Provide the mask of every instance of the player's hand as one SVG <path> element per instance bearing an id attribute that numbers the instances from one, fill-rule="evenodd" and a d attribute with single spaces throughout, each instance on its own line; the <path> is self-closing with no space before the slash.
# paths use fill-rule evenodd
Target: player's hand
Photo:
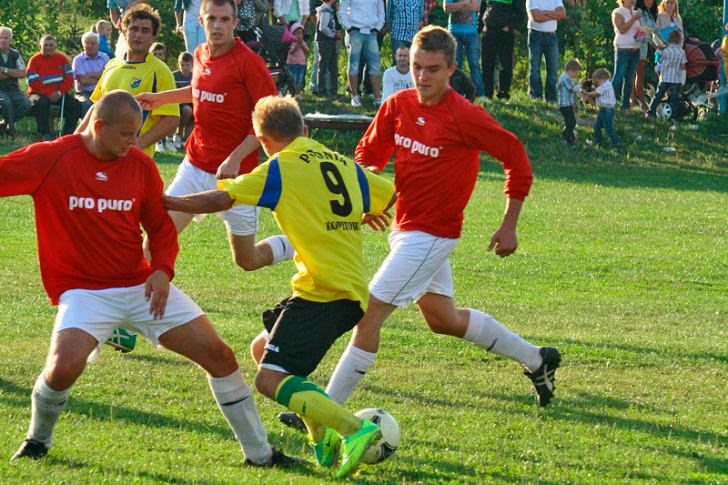
<path id="1" fill-rule="evenodd" d="M 633 17 L 637 19 L 638 21 L 641 17 L 641 11 L 639 10 L 637 10 L 633 12 Z"/>
<path id="2" fill-rule="evenodd" d="M 232 179 L 236 178 L 239 174 L 241 160 L 234 160 L 228 157 L 221 163 L 216 173 L 217 180 Z"/>
<path id="3" fill-rule="evenodd" d="M 494 248 L 496 254 L 501 257 L 505 257 L 515 252 L 517 248 L 517 239 L 515 230 L 507 228 L 501 226 L 493 235 L 487 250 L 491 252 Z"/>
<path id="4" fill-rule="evenodd" d="M 140 105 L 143 110 L 147 111 L 151 111 L 157 108 L 160 104 L 157 100 L 157 93 L 141 93 L 136 95 L 135 97 L 137 101 Z"/>
<path id="5" fill-rule="evenodd" d="M 381 214 L 377 215 L 371 214 L 363 214 L 361 224 L 366 224 L 370 226 L 374 231 L 386 231 L 390 224 L 392 219 L 392 214 L 388 211 L 386 211 Z"/>
<path id="6" fill-rule="evenodd" d="M 168 276 L 164 271 L 156 270 L 147 278 L 145 285 L 145 300 L 150 302 L 150 307 L 149 312 L 153 317 L 153 319 L 161 319 L 164 315 L 168 298 L 170 282 Z"/>

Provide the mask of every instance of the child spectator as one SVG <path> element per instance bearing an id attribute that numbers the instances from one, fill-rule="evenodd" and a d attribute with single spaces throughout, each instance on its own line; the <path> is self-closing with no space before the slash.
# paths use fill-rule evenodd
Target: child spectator
<path id="1" fill-rule="evenodd" d="M 149 51 L 156 57 L 166 63 L 167 59 L 167 51 L 166 47 L 163 43 L 159 42 L 154 42 L 150 47 Z"/>
<path id="2" fill-rule="evenodd" d="M 180 103 L 180 121 L 176 132 L 171 140 L 167 137 L 166 148 L 171 151 L 176 151 L 181 148 L 194 127 L 194 123 L 193 112 L 191 103 Z M 182 52 L 178 58 L 178 62 L 179 70 L 174 71 L 173 74 L 175 80 L 176 88 L 186 88 L 190 86 L 194 59 L 192 54 L 188 52 Z"/>
<path id="3" fill-rule="evenodd" d="M 303 37 L 303 27 L 301 23 L 296 22 L 291 25 L 290 31 L 297 38 L 291 44 L 286 62 L 286 67 L 292 77 L 295 88 L 295 98 L 299 100 L 306 72 L 308 48 Z"/>
<path id="4" fill-rule="evenodd" d="M 571 147 L 575 147 L 575 135 L 574 130 L 576 125 L 575 110 L 577 99 L 577 94 L 581 89 L 581 85 L 575 81 L 583 68 L 577 59 L 572 59 L 567 62 L 565 66 L 565 71 L 561 76 L 557 84 L 559 110 L 564 118 L 565 126 L 562 135 L 567 144 Z"/>
<path id="5" fill-rule="evenodd" d="M 615 110 L 616 99 L 614 89 L 611 82 L 611 73 L 606 69 L 601 68 L 595 71 L 592 75 L 592 80 L 596 87 L 592 92 L 581 91 L 583 96 L 596 99 L 596 103 L 599 110 L 594 126 L 594 138 L 597 144 L 602 145 L 603 141 L 601 131 L 603 127 L 610 138 L 614 148 L 619 148 L 619 141 L 614 128 L 613 121 Z"/>
<path id="6" fill-rule="evenodd" d="M 112 31 L 112 27 L 111 23 L 105 20 L 100 20 L 96 22 L 92 31 L 97 33 L 99 36 L 99 51 L 105 53 L 110 60 L 115 57 L 114 51 L 110 47 L 110 38 Z"/>
<path id="7" fill-rule="evenodd" d="M 680 94 L 681 86 L 685 80 L 685 73 L 687 60 L 685 52 L 681 46 L 682 36 L 680 30 L 674 30 L 669 33 L 668 39 L 669 45 L 661 51 L 660 68 L 660 81 L 657 92 L 654 97 L 649 107 L 646 117 L 650 117 L 655 115 L 655 111 L 658 105 L 662 100 L 666 92 L 669 90 L 669 104 L 671 108 L 671 112 L 670 119 L 677 120 L 679 116 L 680 106 Z"/>
<path id="8" fill-rule="evenodd" d="M 340 37 L 336 30 L 336 17 L 333 4 L 335 0 L 325 0 L 316 10 L 317 16 L 316 31 L 315 38 L 319 55 L 318 71 L 316 73 L 316 84 L 319 88 L 319 92 L 330 97 L 335 97 L 338 90 L 338 66 L 337 43 Z M 330 80 L 328 93 L 326 90 L 326 84 L 325 80 L 327 72 Z"/>

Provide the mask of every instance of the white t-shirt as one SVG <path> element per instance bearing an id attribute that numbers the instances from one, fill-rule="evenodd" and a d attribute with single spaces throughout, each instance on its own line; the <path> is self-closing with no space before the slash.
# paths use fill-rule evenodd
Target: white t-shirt
<path id="1" fill-rule="evenodd" d="M 414 88 L 414 83 L 411 74 L 409 71 L 403 74 L 394 66 L 393 66 L 385 70 L 382 81 L 383 86 L 382 93 L 382 102 L 388 97 L 403 89 Z"/>
<path id="2" fill-rule="evenodd" d="M 530 14 L 530 10 L 536 10 L 551 11 L 555 10 L 559 7 L 563 8 L 563 4 L 562 0 L 527 0 L 526 4 L 526 8 L 529 13 L 528 24 L 528 29 L 542 32 L 551 33 L 557 30 L 557 20 L 551 20 L 544 22 L 535 22 Z"/>
<path id="3" fill-rule="evenodd" d="M 610 80 L 606 80 L 594 90 L 600 95 L 596 99 L 596 103 L 598 107 L 609 108 L 613 108 L 616 104 L 616 99 L 614 89 L 612 84 Z"/>
<path id="4" fill-rule="evenodd" d="M 640 28 L 640 24 L 639 20 L 634 22 L 626 33 L 620 33 L 614 22 L 614 18 L 616 14 L 620 15 L 625 23 L 629 21 L 634 15 L 636 11 L 632 11 L 625 7 L 620 7 L 612 10 L 612 16 L 613 28 L 615 35 L 613 44 L 616 49 L 632 49 L 639 48 L 639 44 L 635 39 L 635 35 Z"/>

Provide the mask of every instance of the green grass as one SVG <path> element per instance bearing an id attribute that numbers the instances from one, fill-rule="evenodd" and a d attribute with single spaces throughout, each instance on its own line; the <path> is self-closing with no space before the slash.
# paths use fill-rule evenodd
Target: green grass
<path id="1" fill-rule="evenodd" d="M 725 403 L 728 372 L 728 127 L 715 120 L 693 129 L 682 123 L 676 131 L 632 117 L 616 121 L 626 151 L 618 154 L 582 144 L 589 128 L 580 131 L 581 146 L 572 151 L 559 142 L 560 118 L 555 110 L 518 98 L 507 105 L 488 103 L 488 109 L 526 143 L 536 177 L 519 226 L 520 249 L 514 256 L 502 260 L 484 250 L 503 210 L 503 174 L 498 164 L 484 155 L 478 184 L 467 209 L 463 237 L 452 258 L 458 304 L 486 311 L 535 343 L 560 347 L 563 357 L 555 400 L 546 410 L 536 407 L 531 385 L 516 364 L 458 340 L 429 333 L 414 306 L 396 311 L 386 324 L 378 361 L 348 405 L 351 410 L 380 405 L 398 418 L 404 436 L 399 451 L 385 463 L 365 468 L 352 481 L 363 483 L 728 483 L 728 408 Z M 43 364 L 55 312 L 43 293 L 38 273 L 30 197 L 0 199 L 0 476 L 3 483 L 320 483 L 333 481 L 333 473 L 315 468 L 287 471 L 244 468 L 238 447 L 215 405 L 201 371 L 177 356 L 142 343 L 133 354 L 121 355 L 107 349 L 80 379 L 59 422 L 51 454 L 41 463 L 6 464 L 28 429 L 30 389 Z M 256 372 L 246 350 L 260 328 L 260 312 L 288 294 L 293 267 L 287 263 L 246 275 L 231 262 L 221 220 L 211 217 L 183 232 L 175 282 L 205 308 L 224 339 L 235 349 L 248 382 Z M 312 458 L 302 436 L 281 426 L 274 418 L 281 406 L 255 396 L 272 444 Z M 385 236 L 365 230 L 367 266 L 372 274 L 387 253 Z M 320 130 L 313 136 L 351 154 L 357 136 Z M 324 386 L 346 342 L 340 340 L 311 378 Z M 166 154 L 157 161 L 166 181 L 170 182 L 180 157 Z M 325 106 L 308 101 L 304 110 L 347 111 L 343 102 Z M 268 212 L 264 212 L 260 237 L 278 232 Z M 666 140 L 678 149 L 671 154 L 660 150 Z"/>

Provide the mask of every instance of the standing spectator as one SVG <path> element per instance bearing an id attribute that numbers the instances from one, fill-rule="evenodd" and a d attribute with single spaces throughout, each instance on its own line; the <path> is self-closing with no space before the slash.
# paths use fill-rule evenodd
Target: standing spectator
<path id="1" fill-rule="evenodd" d="M 296 22 L 291 25 L 290 30 L 295 35 L 296 40 L 291 43 L 286 61 L 286 68 L 292 76 L 293 82 L 295 89 L 295 98 L 299 101 L 304 84 L 307 62 L 308 47 L 303 37 L 303 32 L 304 28 L 300 23 Z"/>
<path id="2" fill-rule="evenodd" d="M 559 50 L 556 32 L 558 25 L 558 21 L 564 19 L 566 15 L 562 0 L 526 0 L 526 7 L 528 14 L 528 40 L 529 62 L 529 94 L 532 99 L 541 99 L 545 93 L 546 102 L 554 102 L 557 98 L 556 86 L 559 66 Z M 546 63 L 546 84 L 544 93 L 541 75 L 541 59 L 543 55 Z"/>
<path id="3" fill-rule="evenodd" d="M 84 51 L 74 58 L 72 64 L 73 76 L 75 80 L 76 99 L 78 99 L 82 107 L 81 116 L 84 116 L 92 104 L 90 98 L 101 76 L 105 66 L 109 61 L 109 57 L 104 53 L 99 50 L 100 45 L 99 38 L 99 34 L 91 32 L 87 32 L 82 35 L 81 40 Z"/>
<path id="4" fill-rule="evenodd" d="M 409 69 L 409 55 L 410 49 L 405 45 L 401 45 L 395 53 L 395 65 L 384 71 L 382 85 L 383 85 L 382 102 L 390 96 L 401 90 L 412 88 L 414 87 L 414 82 Z"/>
<path id="5" fill-rule="evenodd" d="M 592 91 L 588 92 L 582 91 L 582 95 L 596 100 L 596 104 L 599 109 L 597 118 L 594 124 L 594 140 L 599 145 L 603 145 L 603 140 L 601 131 L 603 127 L 610 138 L 614 148 L 619 148 L 619 141 L 613 123 L 616 101 L 615 93 L 610 79 L 611 75 L 607 69 L 597 69 L 592 75 L 592 80 L 596 88 Z"/>
<path id="6" fill-rule="evenodd" d="M 358 73 L 360 61 L 362 57 L 366 59 L 369 77 L 375 99 L 375 106 L 381 104 L 381 96 L 379 78 L 381 70 L 381 62 L 377 37 L 385 22 L 385 13 L 383 0 L 342 0 L 339 12 L 340 23 L 346 32 L 345 42 L 348 52 L 348 80 L 352 106 L 357 107 L 362 106 L 360 97 L 358 93 Z"/>
<path id="7" fill-rule="evenodd" d="M 557 84 L 559 110 L 564 118 L 565 126 L 562 135 L 566 143 L 571 147 L 575 147 L 575 135 L 574 130 L 576 126 L 575 109 L 577 100 L 576 95 L 581 91 L 581 85 L 576 81 L 577 77 L 583 68 L 577 59 L 572 59 L 565 64 L 565 71 L 561 76 Z"/>
<path id="8" fill-rule="evenodd" d="M 167 51 L 166 47 L 163 43 L 159 42 L 154 42 L 150 47 L 149 52 L 153 54 L 157 58 L 166 63 L 167 59 Z"/>
<path id="9" fill-rule="evenodd" d="M 681 45 L 682 37 L 680 30 L 674 30 L 669 33 L 668 39 L 669 45 L 661 51 L 660 70 L 660 82 L 656 93 L 649 107 L 648 116 L 654 116 L 657 106 L 662 100 L 666 92 L 669 90 L 669 104 L 671 108 L 671 112 L 670 119 L 675 120 L 679 119 L 680 105 L 680 92 L 682 83 L 684 82 L 687 59 L 685 52 Z"/>
<path id="10" fill-rule="evenodd" d="M 494 73 L 497 59 L 501 66 L 499 80 L 499 90 L 497 94 L 497 99 L 510 99 L 509 93 L 513 74 L 515 35 L 515 31 L 521 23 L 525 16 L 525 0 L 482 0 L 480 10 L 482 32 L 481 41 L 481 54 L 483 74 L 483 86 L 484 96 L 492 99 L 494 92 Z"/>
<path id="11" fill-rule="evenodd" d="M 50 106 L 55 105 L 61 107 L 61 116 L 64 120 L 63 133 L 68 134 L 73 132 L 81 115 L 81 103 L 69 94 L 73 83 L 72 68 L 66 56 L 56 52 L 57 41 L 53 35 L 43 35 L 40 41 L 41 52 L 34 55 L 29 61 L 27 72 L 29 88 L 27 93 L 32 105 L 32 111 L 36 119 L 37 129 L 44 141 L 53 139 L 49 121 Z"/>
<path id="12" fill-rule="evenodd" d="M 110 47 L 110 41 L 112 30 L 112 24 L 105 20 L 100 20 L 96 22 L 92 31 L 97 33 L 99 36 L 99 51 L 104 53 L 111 59 L 115 57 L 114 51 Z"/>
<path id="13" fill-rule="evenodd" d="M 90 99 L 95 102 L 108 92 L 115 89 L 122 89 L 135 95 L 144 92 L 156 92 L 174 89 L 175 83 L 170 68 L 151 53 L 151 47 L 155 40 L 161 24 L 158 12 L 145 3 L 127 10 L 121 21 L 121 28 L 130 49 L 125 57 L 117 57 L 108 63 Z M 179 109 L 177 104 L 168 104 L 159 107 L 145 114 L 136 146 L 152 157 L 156 143 L 175 131 L 179 123 Z M 89 117 L 88 114 L 82 124 L 82 130 Z"/>
<path id="14" fill-rule="evenodd" d="M 635 80 L 631 98 L 631 105 L 635 105 L 639 102 L 640 106 L 645 113 L 648 107 L 644 92 L 644 83 L 645 77 L 644 70 L 650 47 L 650 43 L 659 30 L 656 22 L 657 12 L 657 5 L 656 0 L 637 0 L 636 4 L 636 8 L 640 13 L 640 20 L 641 28 L 644 32 L 644 38 L 639 42 L 640 50 L 640 57 L 637 67 Z"/>
<path id="15" fill-rule="evenodd" d="M 309 0 L 273 0 L 273 10 L 274 16 L 281 25 L 287 26 L 293 23 L 298 22 L 305 28 L 307 21 L 308 21 L 310 9 Z"/>
<path id="16" fill-rule="evenodd" d="M 167 146 L 168 150 L 175 151 L 181 147 L 194 128 L 193 108 L 191 103 L 180 103 L 180 122 L 172 141 L 172 146 Z M 178 65 L 179 69 L 173 72 L 176 89 L 184 88 L 188 88 L 191 84 L 193 64 L 193 55 L 188 52 L 182 52 L 178 58 Z"/>
<path id="17" fill-rule="evenodd" d="M 337 31 L 336 24 L 336 13 L 333 6 L 334 0 L 326 0 L 316 9 L 316 32 L 315 36 L 316 46 L 320 56 L 317 72 L 312 72 L 312 77 L 316 76 L 316 83 L 321 93 L 335 98 L 338 90 L 338 65 L 337 44 L 340 37 Z M 329 88 L 326 90 L 326 77 L 327 73 L 329 77 Z"/>
<path id="18" fill-rule="evenodd" d="M 2 117 L 0 124 L 0 133 L 5 132 L 11 137 L 15 138 L 16 132 L 15 122 L 27 114 L 31 107 L 30 102 L 24 93 L 20 90 L 19 79 L 26 77 L 26 67 L 21 55 L 17 50 L 10 48 L 13 35 L 12 29 L 0 25 L 0 106 Z"/>
<path id="19" fill-rule="evenodd" d="M 187 52 L 193 52 L 197 46 L 205 42 L 205 35 L 204 28 L 199 24 L 200 7 L 203 0 L 175 0 L 174 8 L 176 24 L 175 32 L 179 35 L 183 36 L 185 44 L 185 48 Z"/>
<path id="20" fill-rule="evenodd" d="M 663 41 L 667 41 L 669 35 L 672 30 L 678 30 L 681 34 L 681 46 L 684 40 L 683 35 L 683 23 L 682 18 L 679 12 L 679 7 L 678 0 L 662 0 L 658 8 L 658 13 L 656 21 L 657 25 L 660 30 L 660 36 Z"/>
<path id="21" fill-rule="evenodd" d="M 639 10 L 634 10 L 635 0 L 617 0 L 620 6 L 612 11 L 612 21 L 615 35 L 613 43 L 615 51 L 614 59 L 615 69 L 614 76 L 612 83 L 616 94 L 621 91 L 621 109 L 624 114 L 629 111 L 632 88 L 640 57 L 640 47 L 635 37 L 639 31 L 641 14 Z"/>
<path id="22" fill-rule="evenodd" d="M 397 62 L 396 56 L 400 46 L 410 47 L 414 36 L 419 29 L 424 25 L 425 5 L 426 0 L 388 0 L 385 7 L 386 13 L 386 24 L 390 32 L 393 64 Z"/>
<path id="23" fill-rule="evenodd" d="M 480 65 L 480 47 L 477 29 L 477 13 L 480 7 L 480 0 L 445 0 L 443 7 L 448 14 L 448 28 L 453 35 L 457 43 L 456 58 L 457 65 L 461 70 L 464 66 L 463 61 L 464 54 L 467 55 L 470 78 L 476 87 L 476 96 L 483 96 L 483 77 Z"/>

